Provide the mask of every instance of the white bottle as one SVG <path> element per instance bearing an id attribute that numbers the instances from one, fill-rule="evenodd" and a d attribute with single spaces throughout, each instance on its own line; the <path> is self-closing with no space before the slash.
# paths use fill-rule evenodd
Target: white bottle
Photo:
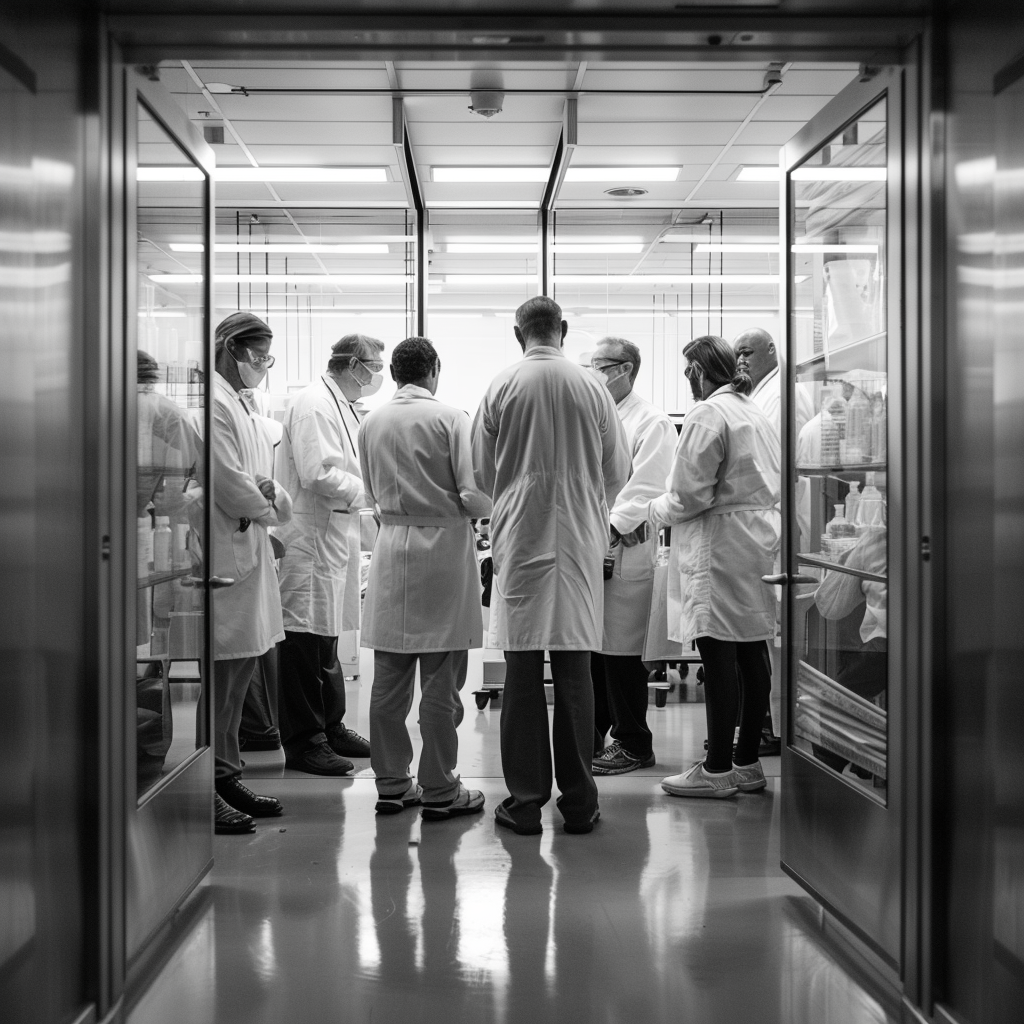
<path id="1" fill-rule="evenodd" d="M 858 514 L 860 523 L 867 526 L 885 526 L 886 519 L 883 496 L 875 485 L 876 474 L 870 471 L 866 476 L 866 485 L 862 495 Z"/>
<path id="2" fill-rule="evenodd" d="M 179 569 L 188 568 L 190 564 L 190 559 L 187 544 L 189 525 L 186 523 L 180 523 L 175 526 L 174 532 L 173 561 L 173 569 Z"/>
<path id="3" fill-rule="evenodd" d="M 871 405 L 863 391 L 857 387 L 847 404 L 846 433 L 848 461 L 852 463 L 859 461 L 870 461 L 872 446 L 872 414 Z"/>
<path id="4" fill-rule="evenodd" d="M 845 501 L 845 517 L 851 525 L 859 523 L 859 508 L 862 500 L 862 496 L 859 491 L 859 481 L 852 481 L 847 495 Z"/>
<path id="5" fill-rule="evenodd" d="M 137 518 L 137 574 L 140 579 L 147 577 L 153 570 L 154 548 L 153 533 L 150 516 L 146 515 Z"/>
<path id="6" fill-rule="evenodd" d="M 172 567 L 172 558 L 171 553 L 173 537 L 168 516 L 156 516 L 156 528 L 153 534 L 153 549 L 154 571 L 159 572 L 169 572 Z"/>

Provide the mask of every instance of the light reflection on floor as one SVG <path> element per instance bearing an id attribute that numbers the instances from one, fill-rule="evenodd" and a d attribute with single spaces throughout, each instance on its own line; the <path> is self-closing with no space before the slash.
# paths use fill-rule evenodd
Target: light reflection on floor
<path id="1" fill-rule="evenodd" d="M 590 836 L 566 836 L 554 807 L 546 807 L 542 837 L 519 837 L 495 827 L 489 813 L 505 793 L 497 766 L 496 711 L 477 713 L 467 692 L 467 719 L 462 729 L 464 781 L 486 793 L 489 810 L 483 817 L 425 824 L 415 813 L 376 818 L 372 779 L 324 780 L 284 772 L 271 754 L 253 758 L 247 775 L 254 788 L 281 798 L 286 816 L 262 824 L 254 837 L 218 837 L 208 908 L 128 1019 L 134 1024 L 268 1024 L 286 1021 L 447 1022 L 498 1024 L 695 1022 L 778 1024 L 880 1024 L 892 1018 L 816 940 L 791 908 L 808 898 L 780 871 L 778 837 L 780 779 L 773 779 L 767 792 L 725 801 L 681 801 L 664 796 L 652 775 L 600 779 L 602 821 Z M 681 705 L 652 714 L 663 774 L 700 755 L 703 707 Z M 356 724 L 365 705 L 366 675 L 349 708 Z"/>

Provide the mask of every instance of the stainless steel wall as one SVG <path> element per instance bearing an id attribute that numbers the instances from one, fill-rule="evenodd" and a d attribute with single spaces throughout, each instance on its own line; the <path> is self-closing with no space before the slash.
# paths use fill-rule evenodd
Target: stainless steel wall
<path id="1" fill-rule="evenodd" d="M 0 1017 L 17 1022 L 72 1020 L 87 1002 L 83 934 L 89 892 L 88 775 L 83 758 L 91 723 L 85 667 L 82 355 L 84 339 L 80 279 L 82 264 L 83 149 L 78 24 L 72 15 L 45 16 L 37 6 L 32 19 L 21 20 L 8 6 L 0 20 Z"/>
<path id="2" fill-rule="evenodd" d="M 1019 3 L 973 2 L 951 4 L 946 32 L 948 79 L 946 119 L 947 304 L 946 469 L 946 630 L 936 741 L 935 805 L 938 814 L 935 928 L 937 997 L 959 1019 L 974 1024 L 1024 1021 L 1024 562 L 1024 309 L 1020 280 L 1024 249 L 1024 102 L 1021 82 L 997 96 L 993 76 L 1024 49 L 1024 10 Z"/>

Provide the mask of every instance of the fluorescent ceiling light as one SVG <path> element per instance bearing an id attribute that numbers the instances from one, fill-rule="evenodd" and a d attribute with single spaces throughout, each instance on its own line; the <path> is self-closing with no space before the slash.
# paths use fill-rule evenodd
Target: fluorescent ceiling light
<path id="1" fill-rule="evenodd" d="M 539 249 L 539 241 L 506 243 L 502 242 L 491 242 L 447 243 L 446 248 L 448 253 L 470 254 L 474 253 L 479 254 L 489 253 L 494 254 L 537 253 Z"/>
<path id="2" fill-rule="evenodd" d="M 778 182 L 780 175 L 780 168 L 776 165 L 746 165 L 741 168 L 735 180 L 742 182 Z"/>
<path id="3" fill-rule="evenodd" d="M 444 244 L 489 244 L 493 243 L 508 244 L 538 244 L 538 235 L 534 233 L 529 235 L 515 236 L 494 234 L 478 236 L 453 235 L 446 238 L 439 238 L 435 233 L 435 241 Z"/>
<path id="4" fill-rule="evenodd" d="M 486 210 L 491 209 L 524 208 L 539 209 L 539 200 L 489 200 L 485 199 L 469 200 L 437 200 L 427 199 L 427 208 L 457 208 Z"/>
<path id="5" fill-rule="evenodd" d="M 699 285 L 722 284 L 748 284 L 779 285 L 781 280 L 779 275 L 731 274 L 678 275 L 644 274 L 642 275 L 555 275 L 553 279 L 556 284 L 602 285 L 606 284 L 646 286 L 660 284 L 695 284 Z"/>
<path id="6" fill-rule="evenodd" d="M 683 244 L 719 244 L 713 241 L 713 236 L 708 232 L 697 233 L 691 232 L 669 232 L 661 237 L 660 242 Z M 730 234 L 727 241 L 720 244 L 729 244 L 750 243 L 778 246 L 779 240 L 778 236 Z"/>
<path id="7" fill-rule="evenodd" d="M 877 254 L 879 250 L 878 244 L 793 244 L 792 249 L 793 253 L 812 254 L 835 253 L 854 253 Z"/>
<path id="8" fill-rule="evenodd" d="M 206 175 L 196 167 L 149 167 L 139 166 L 137 170 L 137 182 L 180 182 L 203 181 Z"/>
<path id="9" fill-rule="evenodd" d="M 546 182 L 549 175 L 548 167 L 445 167 L 433 166 L 431 179 L 435 182 L 458 183 L 504 183 L 527 182 Z"/>
<path id="10" fill-rule="evenodd" d="M 538 284 L 538 274 L 510 274 L 506 275 L 498 274 L 445 274 L 442 282 L 447 285 L 481 285 L 504 284 Z"/>
<path id="11" fill-rule="evenodd" d="M 694 253 L 717 254 L 770 253 L 779 253 L 779 241 L 774 243 L 697 243 L 694 248 Z"/>
<path id="12" fill-rule="evenodd" d="M 791 172 L 791 179 L 802 181 L 885 181 L 887 177 L 887 170 L 883 167 L 847 167 L 811 166 L 798 168 Z"/>
<path id="13" fill-rule="evenodd" d="M 644 248 L 643 243 L 616 243 L 588 242 L 586 243 L 555 243 L 552 248 L 555 254 L 637 254 L 642 252 Z"/>
<path id="14" fill-rule="evenodd" d="M 253 254 L 299 254 L 314 253 L 344 255 L 349 254 L 389 254 L 388 245 L 381 243 L 341 244 L 301 243 L 281 243 L 249 244 L 215 243 L 215 252 L 222 253 Z M 177 252 L 204 252 L 203 243 L 170 243 L 170 250 Z"/>
<path id="15" fill-rule="evenodd" d="M 287 183 L 291 182 L 320 183 L 386 183 L 388 180 L 386 168 L 382 167 L 218 167 L 214 172 L 215 181 L 230 183 L 272 182 Z"/>
<path id="16" fill-rule="evenodd" d="M 567 169 L 564 180 L 568 182 L 669 182 L 677 180 L 680 168 L 676 167 L 571 167 Z"/>
<path id="17" fill-rule="evenodd" d="M 214 279 L 216 283 L 293 284 L 405 284 L 414 282 L 413 276 L 397 274 L 364 275 L 350 274 L 217 274 Z M 149 274 L 149 279 L 157 283 L 166 284 L 201 284 L 204 276 L 196 274 Z"/>

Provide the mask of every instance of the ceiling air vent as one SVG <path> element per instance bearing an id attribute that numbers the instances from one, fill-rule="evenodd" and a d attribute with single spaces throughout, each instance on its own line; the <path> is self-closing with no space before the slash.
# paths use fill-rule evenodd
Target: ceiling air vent
<path id="1" fill-rule="evenodd" d="M 617 198 L 629 198 L 642 196 L 648 193 L 647 189 L 636 187 L 617 187 L 605 190 L 605 194 Z"/>

